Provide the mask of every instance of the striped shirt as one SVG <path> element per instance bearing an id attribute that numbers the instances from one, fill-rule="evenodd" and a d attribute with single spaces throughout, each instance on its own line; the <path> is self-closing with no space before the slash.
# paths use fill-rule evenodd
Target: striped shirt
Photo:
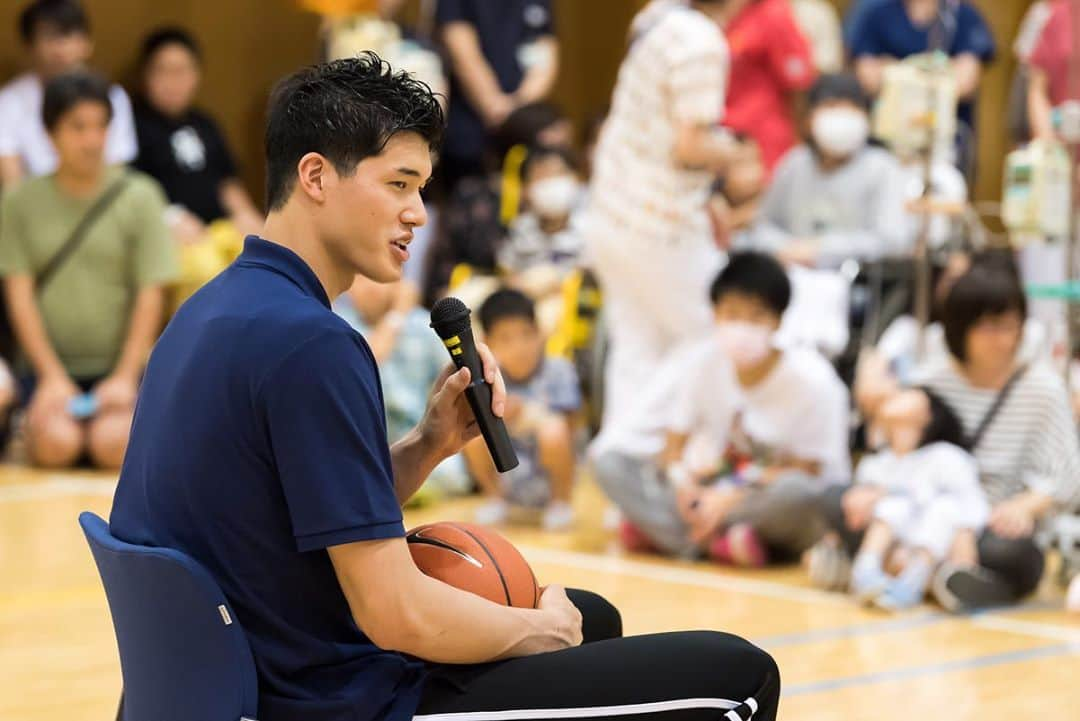
<path id="1" fill-rule="evenodd" d="M 1029 368 L 1016 383 L 974 451 L 984 489 L 993 504 L 1028 490 L 1052 496 L 1062 507 L 1068 509 L 1080 506 L 1080 441 L 1062 380 L 1045 364 L 1035 364 Z M 957 414 L 968 438 L 975 433 L 998 396 L 998 391 L 973 387 L 951 363 L 934 370 L 921 384 L 940 396 Z"/>

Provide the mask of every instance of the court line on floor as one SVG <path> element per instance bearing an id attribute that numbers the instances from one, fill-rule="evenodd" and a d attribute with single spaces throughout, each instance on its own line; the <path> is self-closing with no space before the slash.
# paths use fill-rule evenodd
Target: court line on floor
<path id="1" fill-rule="evenodd" d="M 783 690 L 783 697 L 801 696 L 834 691 L 895 681 L 903 681 L 954 672 L 975 670 L 1010 664 L 1056 657 L 1078 653 L 1077 646 L 1067 643 L 1058 643 L 1034 648 L 924 665 L 792 685 Z"/>
<path id="2" fill-rule="evenodd" d="M 7 502 L 29 501 L 68 496 L 112 496 L 115 491 L 117 483 L 117 479 L 74 478 L 68 477 L 51 477 L 37 482 L 0 485 L 0 503 Z"/>
<path id="3" fill-rule="evenodd" d="M 769 650 L 792 646 L 859 637 L 883 633 L 899 632 L 917 629 L 951 620 L 957 620 L 957 617 L 943 612 L 932 611 L 920 614 L 837 627 L 830 627 L 800 632 L 755 638 L 753 642 Z"/>
<path id="4" fill-rule="evenodd" d="M 518 548 L 531 562 L 550 563 L 587 571 L 605 572 L 663 582 L 736 592 L 781 600 L 819 604 L 852 606 L 851 599 L 842 595 L 811 589 L 794 587 L 770 581 L 756 580 L 732 576 L 716 571 L 704 571 L 691 568 L 665 566 L 618 557 L 597 555 L 571 551 L 548 549 L 523 545 Z"/>

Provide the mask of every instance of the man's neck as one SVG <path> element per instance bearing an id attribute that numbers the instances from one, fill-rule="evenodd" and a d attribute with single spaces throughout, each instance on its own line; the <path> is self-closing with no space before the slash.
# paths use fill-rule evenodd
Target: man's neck
<path id="1" fill-rule="evenodd" d="M 279 211 L 272 211 L 268 216 L 261 234 L 262 238 L 292 250 L 309 266 L 318 279 L 329 299 L 333 300 L 349 289 L 355 277 L 351 272 L 337 267 L 321 242 L 309 219 L 303 216 L 303 208 L 287 207 Z"/>
<path id="2" fill-rule="evenodd" d="M 739 384 L 744 388 L 752 388 L 763 382 L 772 372 L 776 367 L 782 356 L 781 351 L 775 349 L 770 351 L 768 357 L 760 363 L 752 367 L 741 369 L 736 369 L 736 373 Z"/>
<path id="3" fill-rule="evenodd" d="M 55 178 L 57 184 L 63 193 L 74 198 L 85 198 L 94 196 L 100 189 L 105 173 L 105 167 L 100 168 L 96 173 L 86 174 L 76 173 L 62 167 L 57 170 Z"/>

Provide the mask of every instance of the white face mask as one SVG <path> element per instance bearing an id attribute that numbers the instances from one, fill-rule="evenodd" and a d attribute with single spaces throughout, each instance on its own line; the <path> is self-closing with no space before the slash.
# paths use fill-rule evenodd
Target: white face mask
<path id="1" fill-rule="evenodd" d="M 856 109 L 836 107 L 819 110 L 814 116 L 811 130 L 814 140 L 825 153 L 838 157 L 849 157 L 866 145 L 869 135 L 869 120 L 866 114 Z"/>
<path id="2" fill-rule="evenodd" d="M 772 347 L 772 330 L 764 325 L 739 321 L 725 321 L 717 324 L 716 334 L 721 346 L 737 368 L 742 369 L 754 366 L 766 359 Z"/>
<path id="3" fill-rule="evenodd" d="M 545 217 L 559 217 L 568 215 L 573 209 L 580 193 L 580 184 L 573 176 L 559 176 L 536 181 L 529 186 L 528 193 L 529 204 L 538 215 Z"/>

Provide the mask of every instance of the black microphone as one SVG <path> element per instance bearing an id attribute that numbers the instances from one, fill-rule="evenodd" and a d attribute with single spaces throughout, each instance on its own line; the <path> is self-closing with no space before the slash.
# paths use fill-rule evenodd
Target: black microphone
<path id="1" fill-rule="evenodd" d="M 456 368 L 468 367 L 471 374 L 470 385 L 466 388 L 465 393 L 497 470 L 501 473 L 511 470 L 519 464 L 503 419 L 495 416 L 491 408 L 492 398 L 492 387 L 484 379 L 483 365 L 477 349 L 470 322 L 471 310 L 458 298 L 446 297 L 437 302 L 431 312 L 431 326 L 442 340 L 449 351 Z"/>

